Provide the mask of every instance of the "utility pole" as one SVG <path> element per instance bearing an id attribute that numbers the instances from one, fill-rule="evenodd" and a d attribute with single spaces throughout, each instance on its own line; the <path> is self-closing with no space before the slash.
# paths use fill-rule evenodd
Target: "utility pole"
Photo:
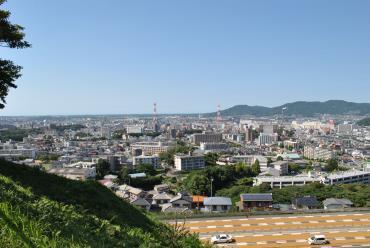
<path id="1" fill-rule="evenodd" d="M 210 181 L 212 182 L 210 182 L 211 184 L 211 198 L 213 195 L 213 180 L 214 180 L 212 177 Z"/>

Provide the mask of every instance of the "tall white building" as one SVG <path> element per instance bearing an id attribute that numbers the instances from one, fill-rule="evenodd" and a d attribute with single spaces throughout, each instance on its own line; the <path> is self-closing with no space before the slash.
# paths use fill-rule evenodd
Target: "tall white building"
<path id="1" fill-rule="evenodd" d="M 190 155 L 178 154 L 174 156 L 174 159 L 175 169 L 179 171 L 188 171 L 196 169 L 201 169 L 205 167 L 205 165 L 204 156 L 200 155 Z"/>
<path id="2" fill-rule="evenodd" d="M 133 157 L 133 164 L 134 166 L 142 164 L 148 164 L 152 165 L 153 168 L 157 168 L 159 165 L 159 159 L 158 155 L 148 156 L 140 155 L 142 156 L 137 156 Z"/>
<path id="3" fill-rule="evenodd" d="M 353 125 L 351 124 L 339 124 L 337 128 L 337 132 L 341 134 L 348 134 L 352 133 L 353 127 Z"/>
<path id="4" fill-rule="evenodd" d="M 328 160 L 334 158 L 334 152 L 329 149 L 318 147 L 309 146 L 305 146 L 304 149 L 304 156 L 309 159 L 318 160 Z"/>
<path id="5" fill-rule="evenodd" d="M 270 134 L 260 133 L 259 137 L 258 138 L 258 145 L 270 145 L 276 143 L 278 140 L 278 135 L 276 134 Z"/>

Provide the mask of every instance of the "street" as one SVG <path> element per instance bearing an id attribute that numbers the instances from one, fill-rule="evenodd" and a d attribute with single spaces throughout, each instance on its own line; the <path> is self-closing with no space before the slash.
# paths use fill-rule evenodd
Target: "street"
<path id="1" fill-rule="evenodd" d="M 310 236 L 317 234 L 324 234 L 331 244 L 324 247 L 370 247 L 370 213 L 364 213 L 348 213 L 326 214 L 294 215 L 286 216 L 239 218 L 228 217 L 209 219 L 186 220 L 183 226 L 192 232 L 199 233 L 201 240 L 209 240 L 211 236 L 222 233 L 230 234 L 236 239 L 236 243 L 218 246 L 237 247 L 309 247 L 307 240 Z"/>

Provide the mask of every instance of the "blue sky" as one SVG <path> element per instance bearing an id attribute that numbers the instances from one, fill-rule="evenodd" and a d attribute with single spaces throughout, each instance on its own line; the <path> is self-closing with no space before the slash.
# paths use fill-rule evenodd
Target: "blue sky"
<path id="1" fill-rule="evenodd" d="M 153 102 L 157 102 L 159 113 L 189 112 L 196 113 L 215 111 L 218 104 L 225 108 L 238 104 L 273 106 L 297 100 L 317 100 L 340 99 L 358 102 L 370 102 L 370 1 L 326 0 L 279 1 L 255 0 L 210 1 L 138 0 L 133 1 L 113 0 L 108 1 L 86 0 L 49 1 L 45 0 L 10 0 L 2 7 L 12 11 L 12 20 L 26 27 L 27 40 L 34 46 L 26 50 L 11 50 L 0 48 L 2 58 L 12 59 L 24 67 L 23 76 L 17 83 L 19 87 L 10 91 L 5 109 L 1 111 L 3 115 L 151 113 Z"/>

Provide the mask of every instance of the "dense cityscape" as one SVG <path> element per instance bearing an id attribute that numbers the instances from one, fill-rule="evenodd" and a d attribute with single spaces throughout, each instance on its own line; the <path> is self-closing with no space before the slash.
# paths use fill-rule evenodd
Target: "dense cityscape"
<path id="1" fill-rule="evenodd" d="M 169 213 L 174 212 L 251 211 L 255 209 L 262 209 L 323 208 L 322 200 L 310 195 L 316 202 L 314 206 L 305 206 L 289 205 L 297 199 L 284 199 L 281 203 L 274 199 L 274 194 L 263 192 L 288 186 L 307 186 L 312 183 L 327 185 L 335 185 L 353 183 L 370 183 L 370 130 L 368 126 L 357 125 L 358 116 L 321 116 L 309 118 L 283 116 L 255 118 L 246 116 L 234 117 L 222 117 L 220 109 L 214 118 L 192 115 L 157 115 L 155 104 L 153 114 L 145 116 L 57 116 L 35 117 L 2 117 L 1 142 L 1 157 L 14 162 L 39 168 L 53 174 L 76 180 L 96 180 L 113 191 L 117 195 L 132 204 L 150 211 Z M 253 189 L 257 190 L 259 194 L 270 201 L 266 202 L 252 202 L 247 204 L 248 194 Z M 370 202 L 361 199 L 339 199 L 345 200 L 355 207 L 367 207 Z M 237 186 L 244 186 L 237 196 L 228 192 Z"/>

